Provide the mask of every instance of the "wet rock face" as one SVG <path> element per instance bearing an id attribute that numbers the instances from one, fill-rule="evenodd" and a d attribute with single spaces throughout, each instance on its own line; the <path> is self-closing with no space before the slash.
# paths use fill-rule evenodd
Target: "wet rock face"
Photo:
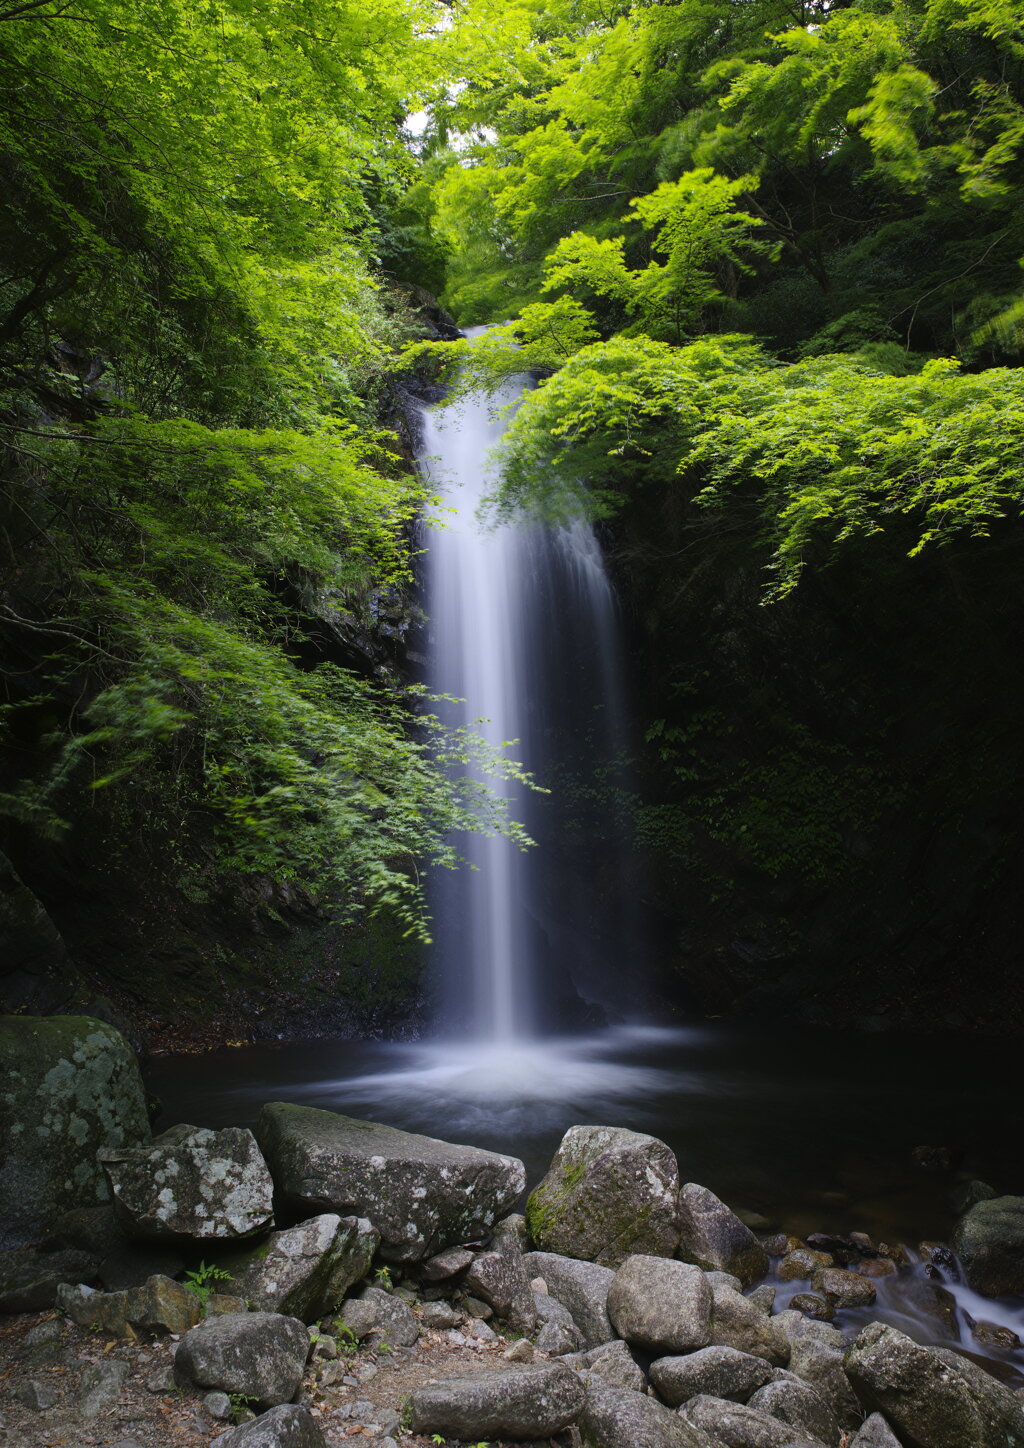
<path id="1" fill-rule="evenodd" d="M 679 1221 L 680 1237 L 677 1255 L 684 1261 L 694 1263 L 706 1270 L 720 1270 L 738 1277 L 743 1286 L 749 1286 L 768 1272 L 768 1255 L 749 1228 L 711 1191 L 695 1183 L 686 1183 L 679 1194 Z"/>
<path id="2" fill-rule="evenodd" d="M 946 1350 L 923 1347 L 893 1328 L 876 1322 L 862 1330 L 846 1357 L 846 1372 L 864 1406 L 882 1413 L 899 1438 L 923 1448 L 1020 1448 L 1024 1443 L 1024 1412 L 1015 1394 L 970 1361 Z"/>
<path id="3" fill-rule="evenodd" d="M 367 1217 L 381 1235 L 380 1256 L 390 1262 L 412 1263 L 434 1256 L 446 1248 L 486 1237 L 498 1220 L 509 1212 L 525 1186 L 525 1169 L 518 1159 L 467 1146 L 457 1145 L 322 1110 L 275 1102 L 263 1108 L 255 1133 L 279 1191 L 293 1208 Z"/>
<path id="4" fill-rule="evenodd" d="M 107 1177 L 119 1223 L 127 1235 L 150 1240 L 233 1241 L 247 1238 L 266 1230 L 273 1223 L 273 1182 L 251 1131 L 237 1127 L 216 1131 L 181 1124 L 164 1133 L 145 1148 L 100 1152 L 100 1160 Z"/>
<path id="5" fill-rule="evenodd" d="M 293 1318 L 267 1312 L 225 1316 L 205 1321 L 189 1331 L 179 1344 L 175 1356 L 175 1369 L 198 1387 L 219 1389 L 230 1395 L 236 1392 L 270 1407 L 289 1402 L 302 1381 L 309 1345 L 308 1333 L 304 1324 Z"/>
<path id="6" fill-rule="evenodd" d="M 528 1200 L 526 1215 L 531 1236 L 538 1249 L 617 1268 L 633 1254 L 672 1257 L 678 1243 L 678 1166 L 670 1147 L 654 1137 L 619 1128 L 596 1126 L 574 1126 L 565 1134 L 548 1172 Z"/>
<path id="7" fill-rule="evenodd" d="M 365 1218 L 340 1218 L 334 1214 L 323 1214 L 287 1230 L 274 1233 L 263 1243 L 239 1257 L 223 1259 L 223 1265 L 231 1274 L 230 1290 L 263 1311 L 278 1312 L 311 1322 L 337 1308 L 350 1287 L 368 1272 L 380 1236 Z"/>
<path id="8" fill-rule="evenodd" d="M 632 1345 L 657 1353 L 683 1353 L 707 1346 L 711 1341 L 713 1300 L 712 1290 L 703 1272 L 695 1266 L 653 1257 L 637 1255 L 629 1258 L 619 1269 L 609 1289 L 607 1301 L 608 1315 L 617 1333 Z"/>
<path id="9" fill-rule="evenodd" d="M 134 1054 L 124 1036 L 106 1023 L 85 1017 L 0 1017 L 0 1248 L 19 1246 L 37 1239 L 63 1211 L 108 1201 L 109 1188 L 95 1156 L 100 1149 L 132 1147 L 151 1140 L 140 1073 Z"/>
<path id="10" fill-rule="evenodd" d="M 438 1433 L 471 1442 L 486 1438 L 546 1439 L 575 1421 L 584 1403 L 584 1388 L 577 1374 L 563 1364 L 549 1363 L 533 1366 L 516 1366 L 450 1378 L 418 1388 L 411 1395 L 412 1431 L 427 1434 Z"/>
<path id="11" fill-rule="evenodd" d="M 971 1287 L 985 1296 L 1024 1293 L 1024 1197 L 1003 1196 L 979 1201 L 956 1223 L 951 1244 L 959 1255 Z"/>

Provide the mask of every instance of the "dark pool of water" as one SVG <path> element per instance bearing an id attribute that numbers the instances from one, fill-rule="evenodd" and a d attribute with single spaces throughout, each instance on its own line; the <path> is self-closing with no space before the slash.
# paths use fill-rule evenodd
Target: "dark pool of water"
<path id="1" fill-rule="evenodd" d="M 1024 1165 L 1018 1145 L 1018 1069 L 1013 1044 L 1006 1041 L 748 1029 L 702 1025 L 676 1031 L 623 1028 L 592 1037 L 550 1040 L 527 1047 L 449 1043 L 412 1045 L 318 1040 L 224 1049 L 201 1055 L 156 1057 L 148 1069 L 152 1087 L 164 1102 L 164 1122 L 252 1125 L 264 1101 L 280 1099 L 314 1105 L 515 1154 L 527 1163 L 531 1186 L 540 1178 L 564 1130 L 575 1122 L 620 1125 L 656 1134 L 673 1146 L 684 1178 L 712 1188 L 731 1205 L 756 1212 L 778 1227 L 802 1236 L 814 1230 L 858 1230 L 906 1243 L 948 1236 L 954 1217 L 949 1198 L 960 1182 L 978 1176 L 1003 1192 L 1024 1192 Z M 912 1157 L 918 1146 L 945 1147 L 954 1163 L 951 1171 L 925 1171 Z"/>

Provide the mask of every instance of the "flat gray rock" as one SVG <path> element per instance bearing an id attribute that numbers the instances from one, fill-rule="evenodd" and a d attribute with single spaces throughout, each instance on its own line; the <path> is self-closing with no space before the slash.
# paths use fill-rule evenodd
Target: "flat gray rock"
<path id="1" fill-rule="evenodd" d="M 578 1376 L 562 1363 L 546 1363 L 537 1365 L 513 1365 L 464 1376 L 453 1377 L 415 1389 L 411 1395 L 411 1425 L 414 1433 L 437 1433 L 473 1442 L 489 1438 L 546 1439 L 576 1420 L 584 1403 L 584 1388 Z"/>
<path id="2" fill-rule="evenodd" d="M 317 1423 L 306 1408 L 289 1404 L 275 1407 L 253 1420 L 228 1431 L 214 1440 L 218 1448 L 327 1448 L 326 1441 Z"/>
<path id="3" fill-rule="evenodd" d="M 407 1303 L 400 1297 L 376 1287 L 367 1287 L 360 1295 L 345 1302 L 339 1315 L 342 1322 L 360 1339 L 366 1338 L 376 1345 L 386 1343 L 390 1347 L 408 1347 L 414 1345 L 421 1334 L 420 1321 Z"/>
<path id="4" fill-rule="evenodd" d="M 128 1235 L 150 1240 L 238 1241 L 265 1231 L 273 1222 L 273 1181 L 252 1132 L 242 1128 L 227 1128 L 217 1131 L 181 1124 L 170 1129 L 144 1148 L 100 1151 L 99 1158 L 107 1178 L 119 1224 Z"/>
<path id="5" fill-rule="evenodd" d="M 573 1126 L 566 1132 L 546 1176 L 530 1195 L 525 1212 L 531 1237 L 538 1249 L 617 1268 L 629 1256 L 637 1254 L 672 1257 L 678 1243 L 678 1165 L 670 1148 L 657 1138 L 621 1128 L 598 1126 Z"/>
<path id="6" fill-rule="evenodd" d="M 881 1413 L 872 1413 L 864 1422 L 849 1442 L 849 1448 L 901 1448 L 900 1443 Z"/>
<path id="7" fill-rule="evenodd" d="M 789 1363 L 791 1350 L 788 1339 L 777 1318 L 767 1317 L 759 1307 L 729 1286 L 718 1283 L 711 1287 L 714 1304 L 712 1318 L 711 1343 L 717 1346 L 728 1346 L 751 1355 L 761 1357 L 776 1366 L 784 1367 Z"/>
<path id="8" fill-rule="evenodd" d="M 219 1389 L 229 1394 L 241 1394 L 270 1407 L 286 1403 L 293 1397 L 302 1379 L 309 1348 L 309 1336 L 305 1325 L 297 1319 L 276 1314 L 250 1313 L 243 1315 L 230 1315 L 208 1320 L 189 1331 L 179 1344 L 175 1356 L 175 1369 L 184 1378 L 202 1388 Z"/>
<path id="9" fill-rule="evenodd" d="M 583 1338 L 583 1346 L 587 1348 L 597 1346 L 610 1340 L 617 1335 L 611 1324 L 607 1309 L 608 1291 L 616 1274 L 609 1268 L 551 1253 L 533 1252 L 524 1255 L 524 1265 L 528 1279 L 542 1278 L 547 1286 L 549 1294 L 568 1310 Z"/>
<path id="10" fill-rule="evenodd" d="M 509 1212 L 525 1186 L 525 1170 L 520 1160 L 477 1148 L 450 1143 L 330 1112 L 286 1103 L 271 1103 L 262 1109 L 255 1133 L 280 1193 L 291 1206 L 306 1211 L 368 1218 L 381 1235 L 380 1256 L 392 1262 L 415 1262 L 435 1256 L 447 1248 L 487 1237 L 496 1222 Z"/>
<path id="11" fill-rule="evenodd" d="M 607 1308 L 609 1318 L 618 1335 L 634 1345 L 656 1353 L 683 1353 L 707 1346 L 711 1339 L 713 1298 L 711 1288 L 701 1268 L 684 1263 L 651 1256 L 635 1255 L 628 1258 L 618 1270 L 608 1291 Z"/>
<path id="12" fill-rule="evenodd" d="M 86 1367 L 82 1373 L 80 1381 L 80 1410 L 83 1417 L 88 1420 L 96 1417 L 117 1402 L 129 1373 L 128 1364 L 115 1360 L 105 1360 Z"/>
<path id="13" fill-rule="evenodd" d="M 713 1440 L 700 1428 L 683 1420 L 680 1416 L 646 1395 L 611 1385 L 597 1374 L 588 1372 L 584 1376 L 586 1398 L 578 1423 L 584 1444 L 589 1448 L 720 1448 L 717 1440 Z"/>
<path id="14" fill-rule="evenodd" d="M 699 1394 L 744 1403 L 759 1389 L 772 1379 L 776 1369 L 764 1359 L 725 1346 L 710 1346 L 687 1355 L 660 1358 L 650 1366 L 651 1379 L 661 1397 L 672 1406 L 678 1406 Z"/>
<path id="15" fill-rule="evenodd" d="M 681 1260 L 697 1264 L 707 1270 L 722 1270 L 739 1278 L 743 1286 L 750 1286 L 767 1273 L 769 1264 L 767 1254 L 751 1231 L 713 1192 L 695 1183 L 687 1183 L 682 1187 L 679 1197 L 679 1221 L 680 1237 L 677 1253 Z"/>
<path id="16" fill-rule="evenodd" d="M 827 1444 L 834 1444 L 840 1439 L 840 1425 L 831 1404 L 815 1389 L 794 1376 L 787 1375 L 780 1377 L 757 1390 L 749 1400 L 750 1406 L 800 1430 L 807 1438 L 818 1439 Z"/>
<path id="17" fill-rule="evenodd" d="M 341 1218 L 334 1214 L 322 1214 L 292 1228 L 271 1234 L 264 1242 L 241 1257 L 223 1258 L 223 1266 L 232 1274 L 231 1291 L 262 1311 L 278 1312 L 312 1322 L 340 1307 L 347 1291 L 368 1272 L 380 1236 L 365 1218 Z"/>
<path id="18" fill-rule="evenodd" d="M 723 1448 L 796 1448 L 821 1441 L 809 1438 L 804 1430 L 796 1428 L 752 1407 L 705 1396 L 698 1396 L 677 1411 L 686 1422 L 705 1431 L 715 1444 Z"/>
<path id="19" fill-rule="evenodd" d="M 893 1328 L 877 1322 L 862 1330 L 846 1357 L 846 1371 L 863 1404 L 883 1414 L 900 1438 L 925 1448 L 1017 1448 L 1024 1443 L 1024 1412 L 1015 1394 L 975 1364 L 950 1351 L 923 1347 Z"/>

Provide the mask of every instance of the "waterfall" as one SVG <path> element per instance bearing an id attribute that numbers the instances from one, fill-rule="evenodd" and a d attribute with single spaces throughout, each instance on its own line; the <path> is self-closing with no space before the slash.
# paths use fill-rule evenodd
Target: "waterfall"
<path id="1" fill-rule="evenodd" d="M 474 395 L 424 411 L 420 465 L 441 496 L 441 506 L 426 539 L 424 583 L 428 630 L 426 678 L 431 690 L 464 701 L 438 710 L 452 724 L 475 726 L 492 747 L 514 740 L 508 751 L 545 785 L 562 760 L 608 770 L 624 751 L 625 723 L 617 610 L 596 538 L 588 523 L 549 529 L 535 522 L 481 523 L 477 510 L 493 482 L 487 458 L 506 426 L 500 410 L 514 405 L 529 383 L 520 378 L 493 397 Z M 492 782 L 539 844 L 525 854 L 506 839 L 471 835 L 459 843 L 469 868 L 442 875 L 433 888 L 434 950 L 442 1025 L 479 1042 L 517 1043 L 565 1026 L 573 1001 L 581 1023 L 588 1021 L 583 1003 L 618 993 L 600 988 L 622 970 L 621 945 L 613 937 L 629 911 L 610 907 L 587 868 L 569 872 L 554 863 L 561 802 L 513 783 Z"/>

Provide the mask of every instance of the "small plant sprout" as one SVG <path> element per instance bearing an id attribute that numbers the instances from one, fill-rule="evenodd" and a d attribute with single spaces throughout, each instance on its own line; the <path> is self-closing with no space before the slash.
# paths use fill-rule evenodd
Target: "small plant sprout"
<path id="1" fill-rule="evenodd" d="M 204 1309 L 215 1290 L 215 1284 L 232 1280 L 232 1274 L 219 1267 L 201 1261 L 198 1267 L 185 1275 L 184 1284 L 197 1298 Z"/>

